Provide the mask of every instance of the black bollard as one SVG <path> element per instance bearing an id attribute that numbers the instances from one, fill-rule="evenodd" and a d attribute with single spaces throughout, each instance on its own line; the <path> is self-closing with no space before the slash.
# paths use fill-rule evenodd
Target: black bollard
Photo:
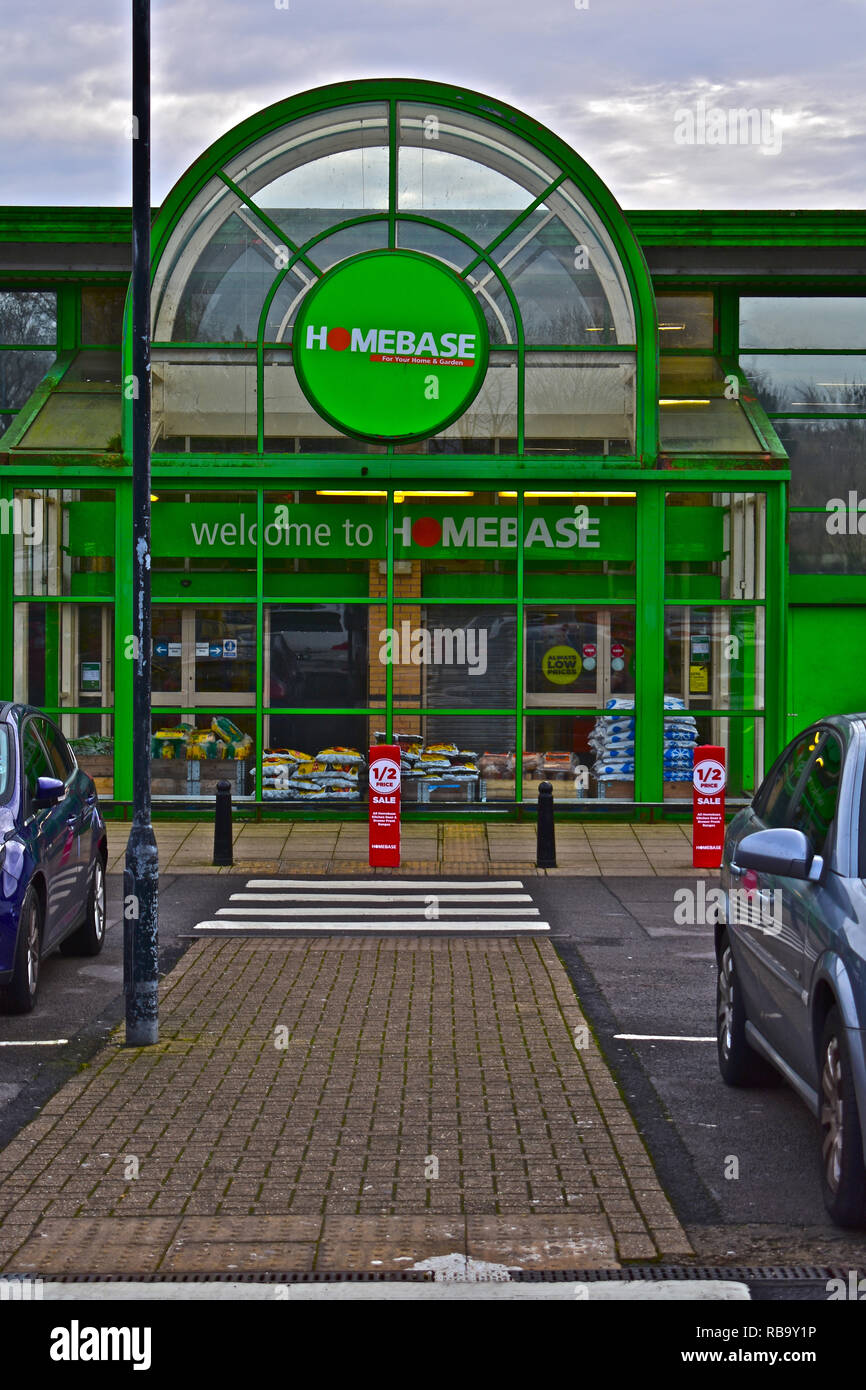
<path id="1" fill-rule="evenodd" d="M 538 800 L 536 868 L 556 868 L 553 790 L 552 784 L 548 781 L 544 781 L 539 784 Z"/>
<path id="2" fill-rule="evenodd" d="M 232 823 L 232 805 L 231 786 L 228 781 L 222 780 L 217 782 L 215 808 L 213 866 L 231 866 L 233 862 Z"/>

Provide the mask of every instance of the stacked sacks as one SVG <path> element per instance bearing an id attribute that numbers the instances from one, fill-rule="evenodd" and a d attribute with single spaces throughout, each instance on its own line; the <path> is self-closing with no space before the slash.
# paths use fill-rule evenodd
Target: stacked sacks
<path id="1" fill-rule="evenodd" d="M 698 737 L 697 725 L 694 717 L 685 714 L 685 702 L 677 697 L 667 696 L 664 701 L 665 709 L 673 711 L 683 711 L 682 714 L 673 713 L 664 719 L 664 742 L 663 761 L 665 782 L 691 782 L 693 770 L 694 752 Z"/>
<path id="2" fill-rule="evenodd" d="M 634 699 L 626 697 L 615 697 L 607 701 L 605 708 L 615 712 L 610 716 L 598 717 L 588 740 L 597 757 L 591 769 L 592 774 L 599 783 L 634 780 L 635 737 L 635 722 L 633 714 L 627 714 L 634 709 Z"/>
<path id="3" fill-rule="evenodd" d="M 315 757 L 295 749 L 266 749 L 263 756 L 262 773 L 263 799 L 287 799 L 297 801 L 333 799 L 359 799 L 359 773 L 366 766 L 363 756 L 355 749 L 335 746 L 321 750 Z"/>

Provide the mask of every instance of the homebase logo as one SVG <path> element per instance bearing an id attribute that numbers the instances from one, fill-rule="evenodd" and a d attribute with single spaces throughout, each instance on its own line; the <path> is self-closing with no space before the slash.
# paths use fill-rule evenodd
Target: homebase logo
<path id="1" fill-rule="evenodd" d="M 486 629 L 412 628 L 408 620 L 400 623 L 400 630 L 389 628 L 380 631 L 379 660 L 381 664 L 420 665 L 456 665 L 469 667 L 469 675 L 476 676 L 485 674 L 487 669 L 487 633 Z"/>
<path id="2" fill-rule="evenodd" d="M 118 1361 L 131 1362 L 135 1371 L 150 1369 L 152 1333 L 150 1327 L 105 1327 L 83 1326 L 74 1318 L 68 1327 L 59 1326 L 52 1329 L 49 1353 L 52 1360 L 60 1362 L 89 1361 Z"/>
<path id="3" fill-rule="evenodd" d="M 23 537 L 25 545 L 41 545 L 43 537 L 43 503 L 41 499 L 19 498 L 10 499 L 0 499 L 0 534 Z"/>
<path id="4" fill-rule="evenodd" d="M 382 362 L 405 361 L 420 362 L 426 365 L 474 365 L 477 335 L 457 332 L 443 332 L 437 338 L 430 330 L 422 330 L 419 336 L 413 330 L 399 329 L 367 329 L 308 325 L 306 331 L 305 345 L 307 349 L 359 352 L 369 355 L 369 360 Z"/>

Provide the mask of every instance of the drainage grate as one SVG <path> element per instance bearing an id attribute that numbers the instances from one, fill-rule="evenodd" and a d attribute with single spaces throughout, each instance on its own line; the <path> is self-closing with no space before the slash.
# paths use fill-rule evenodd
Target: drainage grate
<path id="1" fill-rule="evenodd" d="M 531 1270 L 509 1269 L 510 1278 L 516 1282 L 588 1282 L 611 1281 L 689 1281 L 702 1280 L 748 1282 L 825 1282 L 835 1278 L 847 1279 L 847 1271 L 839 1267 L 823 1267 L 806 1265 L 758 1267 L 744 1266 L 635 1266 L 617 1270 Z"/>
<path id="2" fill-rule="evenodd" d="M 165 1284 L 237 1283 L 262 1284 L 356 1282 L 433 1282 L 433 1271 L 398 1270 L 394 1271 L 295 1271 L 291 1272 L 183 1273 L 63 1274 L 41 1274 L 37 1276 L 47 1283 L 72 1284 L 132 1283 Z M 31 1278 L 35 1276 L 9 1276 L 5 1278 Z"/>

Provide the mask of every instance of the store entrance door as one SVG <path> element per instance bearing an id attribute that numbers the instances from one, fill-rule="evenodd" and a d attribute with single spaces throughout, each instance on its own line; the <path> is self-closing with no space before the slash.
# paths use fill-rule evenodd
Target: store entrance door
<path id="1" fill-rule="evenodd" d="M 634 608 L 563 607 L 529 608 L 526 613 L 524 659 L 524 706 L 532 708 L 604 708 L 611 697 L 618 695 L 634 697 Z"/>
<path id="2" fill-rule="evenodd" d="M 256 616 L 253 604 L 237 607 L 157 604 L 153 608 L 152 627 L 153 671 L 152 704 L 164 712 L 153 716 L 152 788 L 155 796 L 185 798 L 214 795 L 218 780 L 229 780 L 236 797 L 254 795 L 254 754 L 256 666 Z"/>
<path id="3" fill-rule="evenodd" d="M 196 605 L 156 605 L 153 609 L 152 627 L 153 643 L 153 704 L 169 705 L 192 710 L 199 707 L 255 706 L 255 607 L 200 607 Z"/>

